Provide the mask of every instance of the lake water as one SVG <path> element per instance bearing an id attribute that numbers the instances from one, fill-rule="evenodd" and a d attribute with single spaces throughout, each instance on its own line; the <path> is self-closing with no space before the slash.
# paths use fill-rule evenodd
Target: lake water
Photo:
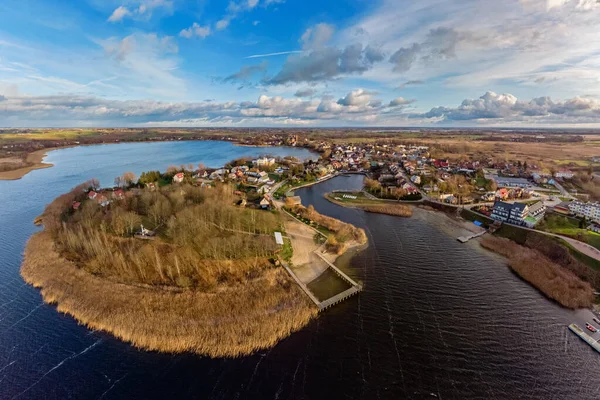
<path id="1" fill-rule="evenodd" d="M 365 284 L 363 293 L 321 314 L 317 319 L 270 350 L 239 359 L 208 359 L 189 354 L 171 355 L 140 351 L 103 333 L 90 331 L 42 302 L 39 291 L 25 284 L 18 274 L 23 248 L 30 235 L 38 229 L 31 223 L 49 201 L 80 182 L 95 177 L 107 186 L 123 171 L 164 170 L 166 166 L 200 162 L 215 168 L 234 158 L 262 154 L 312 156 L 305 149 L 236 147 L 222 142 L 166 142 L 82 147 L 52 151 L 46 159 L 56 167 L 32 172 L 19 181 L 0 181 L 0 399 L 101 399 L 163 399 L 167 398 L 264 399 L 410 398 L 415 399 L 507 399 L 528 398 L 551 399 L 600 399 L 600 355 L 567 330 L 566 324 L 591 318 L 589 311 L 568 311 L 553 303 L 508 270 L 503 259 L 480 248 L 476 241 L 460 244 L 440 213 L 419 212 L 411 220 L 342 208 L 325 201 L 322 194 L 335 189 L 355 189 L 361 187 L 361 176 L 341 177 L 298 191 L 305 205 L 313 204 L 318 211 L 365 228 L 371 245 L 351 260 L 345 271 Z"/>

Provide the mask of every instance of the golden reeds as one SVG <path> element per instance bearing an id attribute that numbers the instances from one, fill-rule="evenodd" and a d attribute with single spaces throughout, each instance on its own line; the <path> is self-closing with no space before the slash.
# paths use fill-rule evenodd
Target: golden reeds
<path id="1" fill-rule="evenodd" d="M 265 271 L 261 278 L 209 292 L 171 287 L 163 288 L 145 285 L 127 285 L 96 276 L 77 267 L 56 252 L 52 238 L 47 232 L 38 232 L 32 236 L 26 247 L 21 273 L 25 281 L 40 289 L 45 302 L 56 304 L 59 311 L 69 314 L 91 329 L 103 330 L 140 348 L 165 352 L 191 352 L 214 357 L 233 357 L 247 354 L 272 346 L 283 338 L 300 329 L 316 316 L 316 310 L 301 291 L 279 267 Z"/>
<path id="2" fill-rule="evenodd" d="M 594 290 L 590 284 L 582 280 L 570 271 L 553 262 L 538 251 L 520 245 L 510 240 L 486 234 L 481 241 L 482 246 L 508 258 L 510 268 L 525 280 L 529 282 L 547 296 L 564 306 L 572 309 L 590 307 L 594 299 Z"/>
<path id="3" fill-rule="evenodd" d="M 407 217 L 411 217 L 413 213 L 411 208 L 408 206 L 400 204 L 395 204 L 393 205 L 371 206 L 361 206 L 362 209 L 367 212 L 384 214 L 394 216 Z"/>
<path id="4" fill-rule="evenodd" d="M 201 191 L 191 187 L 168 188 L 155 193 L 143 190 L 125 202 L 111 204 L 107 209 L 102 209 L 90 200 L 85 200 L 85 184 L 58 198 L 46 208 L 42 218 L 45 230 L 33 235 L 26 247 L 21 273 L 25 281 L 40 289 L 45 302 L 56 304 L 59 311 L 69 314 L 91 329 L 103 330 L 140 348 L 166 352 L 193 352 L 214 357 L 235 357 L 273 346 L 278 341 L 305 326 L 318 313 L 316 308 L 282 268 L 275 267 L 269 258 L 274 257 L 277 248 L 272 237 L 263 240 L 282 224 L 278 215 L 266 211 L 246 210 L 235 207 L 228 186 Z M 164 231 L 153 240 L 142 240 L 131 237 L 132 228 L 143 218 L 155 220 Z M 78 212 L 71 209 L 74 200 L 83 202 Z"/>

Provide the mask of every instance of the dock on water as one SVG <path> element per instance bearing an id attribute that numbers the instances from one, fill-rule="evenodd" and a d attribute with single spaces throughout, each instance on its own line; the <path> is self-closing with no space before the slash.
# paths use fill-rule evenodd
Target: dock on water
<path id="1" fill-rule="evenodd" d="M 462 243 L 465 243 L 472 239 L 482 236 L 486 233 L 488 232 L 484 230 L 484 231 L 468 236 L 461 236 L 457 238 L 458 241 Z"/>
<path id="2" fill-rule="evenodd" d="M 316 305 L 320 312 L 349 298 L 363 290 L 361 285 L 357 283 L 336 267 L 331 263 L 321 256 L 329 265 L 336 273 L 339 276 L 345 281 L 351 285 L 351 287 L 323 301 L 319 301 L 306 285 L 301 281 L 287 264 L 280 259 L 282 265 L 288 273 L 314 304 Z"/>
<path id="3" fill-rule="evenodd" d="M 316 305 L 320 312 L 351 297 L 356 294 L 362 291 L 362 284 L 359 284 L 342 271 L 326 258 L 322 253 L 325 246 L 324 242 L 320 247 L 312 252 L 328 265 L 328 269 L 330 269 L 351 287 L 323 301 L 318 300 L 305 283 L 302 282 L 290 266 L 289 267 L 283 259 L 278 259 L 288 273 L 315 305 Z M 300 220 L 283 208 L 284 212 L 291 218 L 303 224 L 305 223 Z M 322 236 L 326 239 L 325 235 L 314 227 L 308 226 L 316 233 Z"/>
<path id="4" fill-rule="evenodd" d="M 318 306 L 320 311 L 324 310 L 362 291 L 362 286 L 356 282 L 332 263 L 328 260 L 318 251 L 314 253 L 319 256 L 324 262 L 328 264 L 330 269 L 331 269 L 343 280 L 351 286 L 350 288 L 321 302 Z"/>
<path id="5" fill-rule="evenodd" d="M 597 340 L 596 340 L 589 335 L 575 323 L 573 323 L 569 325 L 569 329 L 583 340 L 598 352 L 600 353 L 600 345 Z"/>

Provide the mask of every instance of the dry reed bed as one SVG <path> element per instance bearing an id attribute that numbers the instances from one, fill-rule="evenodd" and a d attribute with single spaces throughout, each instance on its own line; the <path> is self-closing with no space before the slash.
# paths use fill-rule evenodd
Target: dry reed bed
<path id="1" fill-rule="evenodd" d="M 140 348 L 165 352 L 192 352 L 213 357 L 232 357 L 244 355 L 275 345 L 281 339 L 300 329 L 316 316 L 316 310 L 296 285 L 292 283 L 284 271 L 279 268 L 266 271 L 262 279 L 208 293 L 195 290 L 166 291 L 155 288 L 145 288 L 122 284 L 97 277 L 80 269 L 57 253 L 50 235 L 46 232 L 40 232 L 33 235 L 27 244 L 21 273 L 25 281 L 40 289 L 44 300 L 50 304 L 56 304 L 58 311 L 71 315 L 81 323 L 92 329 L 105 331 Z"/>
<path id="2" fill-rule="evenodd" d="M 481 239 L 481 245 L 485 248 L 491 250 L 508 258 L 510 268 L 525 280 L 532 284 L 548 297 L 555 300 L 565 307 L 573 309 L 592 306 L 594 298 L 594 290 L 590 284 L 582 280 L 570 271 L 553 262 L 538 251 L 520 245 L 508 239 L 487 235 Z"/>
<path id="3" fill-rule="evenodd" d="M 413 212 L 409 206 L 398 204 L 394 205 L 370 206 L 364 206 L 360 207 L 366 212 L 383 214 L 394 216 L 405 217 L 412 217 Z"/>
<path id="4" fill-rule="evenodd" d="M 367 241 L 366 233 L 362 228 L 358 228 L 352 225 L 328 216 L 323 215 L 317 212 L 312 205 L 305 207 L 301 205 L 298 205 L 293 208 L 293 212 L 300 215 L 303 218 L 313 221 L 319 225 L 324 227 L 330 231 L 335 233 L 335 238 L 337 242 L 343 243 L 349 241 L 355 241 L 361 244 L 365 244 Z"/>

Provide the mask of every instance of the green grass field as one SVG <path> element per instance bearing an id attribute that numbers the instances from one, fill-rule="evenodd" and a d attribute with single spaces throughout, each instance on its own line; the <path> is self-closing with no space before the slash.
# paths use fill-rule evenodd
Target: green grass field
<path id="1" fill-rule="evenodd" d="M 592 232 L 580 227 L 580 221 L 577 219 L 555 214 L 548 214 L 543 221 L 538 227 L 541 230 L 571 237 L 582 241 L 600 250 L 600 234 Z"/>

